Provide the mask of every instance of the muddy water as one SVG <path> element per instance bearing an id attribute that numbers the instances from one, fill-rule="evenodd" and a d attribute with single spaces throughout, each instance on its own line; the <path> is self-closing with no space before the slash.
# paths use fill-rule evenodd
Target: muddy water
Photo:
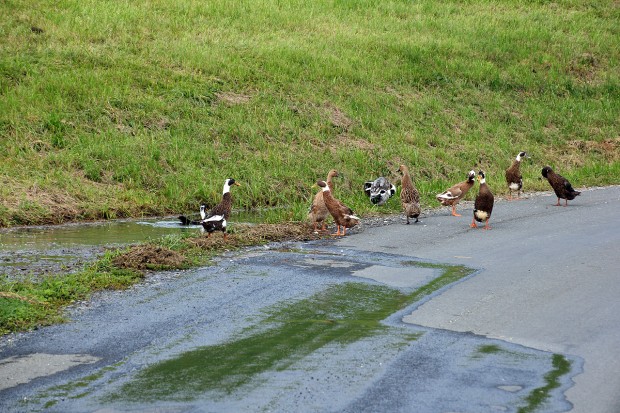
<path id="1" fill-rule="evenodd" d="M 120 246 L 144 241 L 154 238 L 183 231 L 197 231 L 199 227 L 186 227 L 179 225 L 177 220 L 124 220 L 94 223 L 53 226 L 22 227 L 0 230 L 0 274 L 13 279 L 36 278 L 44 274 L 59 273 L 70 271 L 93 259 L 107 248 Z"/>
<path id="2" fill-rule="evenodd" d="M 181 226 L 176 216 L 156 219 L 118 220 L 101 222 L 50 226 L 20 227 L 8 229 L 0 229 L 0 278 L 4 277 L 13 280 L 36 279 L 46 274 L 61 274 L 81 268 L 85 262 L 91 261 L 104 252 L 106 248 L 117 247 L 142 242 L 172 234 L 177 234 L 189 231 L 200 233 L 200 226 Z M 237 223 L 254 223 L 261 222 L 263 217 L 261 213 L 234 211 L 230 220 Z"/>

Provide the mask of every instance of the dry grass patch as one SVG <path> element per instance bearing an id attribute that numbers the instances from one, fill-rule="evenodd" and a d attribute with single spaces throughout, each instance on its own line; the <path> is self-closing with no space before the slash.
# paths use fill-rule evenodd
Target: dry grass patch
<path id="1" fill-rule="evenodd" d="M 306 223 L 296 222 L 277 224 L 236 225 L 234 233 L 229 233 L 225 241 L 221 233 L 215 233 L 210 236 L 204 235 L 184 239 L 178 252 L 166 247 L 151 244 L 137 245 L 130 248 L 130 250 L 115 257 L 112 262 L 116 267 L 139 270 L 184 268 L 192 265 L 192 256 L 199 255 L 206 256 L 199 251 L 209 251 L 215 253 L 227 250 L 272 242 L 295 241 L 305 241 L 319 239 L 328 235 L 314 233 L 312 227 Z"/>
<path id="2" fill-rule="evenodd" d="M 223 103 L 227 105 L 231 105 L 244 104 L 250 102 L 251 96 L 249 95 L 241 94 L 230 92 L 217 92 L 216 95 L 218 101 Z"/>
<path id="3" fill-rule="evenodd" d="M 128 251 L 114 258 L 112 262 L 117 268 L 125 268 L 141 270 L 150 269 L 159 269 L 182 268 L 187 264 L 185 256 L 177 252 L 164 247 L 147 244 L 134 246 Z"/>

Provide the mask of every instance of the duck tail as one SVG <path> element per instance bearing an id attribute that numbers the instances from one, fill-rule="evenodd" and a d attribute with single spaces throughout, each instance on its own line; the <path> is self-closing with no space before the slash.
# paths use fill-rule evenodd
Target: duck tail
<path id="1" fill-rule="evenodd" d="M 200 225 L 201 223 L 201 221 L 192 220 L 189 218 L 183 215 L 182 215 L 178 217 L 179 220 L 181 225 Z"/>

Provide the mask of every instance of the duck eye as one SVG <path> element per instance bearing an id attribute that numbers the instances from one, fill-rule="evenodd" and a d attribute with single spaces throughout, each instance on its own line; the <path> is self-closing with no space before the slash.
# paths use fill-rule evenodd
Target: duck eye
<path id="1" fill-rule="evenodd" d="M 385 194 L 386 191 L 385 190 L 381 190 L 380 193 L 381 194 Z"/>

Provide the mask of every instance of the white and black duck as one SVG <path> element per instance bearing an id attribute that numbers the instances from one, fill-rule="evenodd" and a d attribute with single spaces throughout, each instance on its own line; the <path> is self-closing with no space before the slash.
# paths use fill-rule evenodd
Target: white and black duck
<path id="1" fill-rule="evenodd" d="M 364 183 L 364 190 L 369 198 L 371 203 L 378 206 L 383 205 L 394 195 L 396 191 L 396 187 L 392 184 L 384 177 L 379 177 L 373 181 L 368 181 Z"/>
<path id="2" fill-rule="evenodd" d="M 232 207 L 232 197 L 230 191 L 232 185 L 239 186 L 241 185 L 232 178 L 227 178 L 224 184 L 222 201 L 207 213 L 205 218 L 201 222 L 203 229 L 208 233 L 209 238 L 212 232 L 221 231 L 225 240 L 227 239 L 227 235 L 226 231 L 227 221 L 230 215 Z"/>

